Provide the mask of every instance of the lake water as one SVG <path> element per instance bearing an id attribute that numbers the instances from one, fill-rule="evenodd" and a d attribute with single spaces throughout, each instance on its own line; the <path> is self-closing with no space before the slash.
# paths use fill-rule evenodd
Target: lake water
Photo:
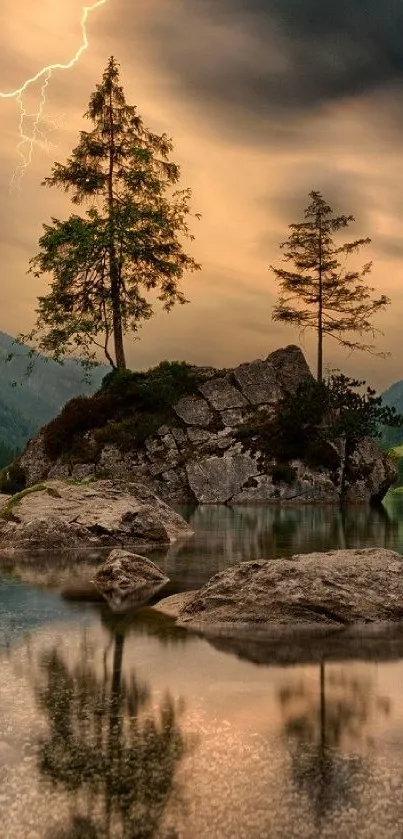
<path id="1" fill-rule="evenodd" d="M 115 617 L 102 605 L 65 602 L 57 593 L 4 576 L 0 580 L 0 836 L 4 839 L 222 839 L 403 839 L 403 660 L 392 649 L 377 650 L 375 657 L 338 655 L 318 660 L 310 647 L 293 666 L 280 666 L 268 648 L 261 664 L 255 664 L 248 645 L 238 647 L 236 656 L 222 643 L 214 643 L 174 626 L 172 620 L 147 608 L 130 618 Z M 202 508 L 186 511 L 196 531 L 194 539 L 153 556 L 183 588 L 192 588 L 231 562 L 264 556 L 272 557 L 328 548 L 380 545 L 403 552 L 403 496 L 388 496 L 383 510 L 369 510 L 359 507 L 341 511 L 330 508 Z"/>

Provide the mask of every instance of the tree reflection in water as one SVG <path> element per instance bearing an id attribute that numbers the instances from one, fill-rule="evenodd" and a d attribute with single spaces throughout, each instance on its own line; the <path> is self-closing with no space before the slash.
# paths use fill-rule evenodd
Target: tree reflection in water
<path id="1" fill-rule="evenodd" d="M 357 793 L 354 782 L 358 770 L 365 760 L 362 750 L 363 743 L 371 744 L 370 723 L 376 715 L 388 716 L 390 712 L 389 700 L 374 693 L 371 679 L 364 675 L 352 674 L 343 669 L 331 670 L 328 675 L 323 661 L 319 670 L 319 684 L 314 692 L 305 680 L 283 685 L 278 694 L 283 720 L 283 733 L 291 756 L 293 781 L 298 789 L 306 794 L 313 808 L 318 828 L 335 808 L 355 803 Z"/>
<path id="2" fill-rule="evenodd" d="M 39 705 L 46 714 L 49 726 L 49 737 L 42 742 L 38 758 L 40 772 L 56 786 L 71 794 L 72 814 L 68 824 L 56 836 L 53 831 L 51 839 L 149 839 L 157 836 L 163 839 L 175 839 L 175 832 L 162 830 L 161 823 L 168 800 L 176 793 L 175 772 L 186 751 L 186 746 L 179 722 L 183 707 L 166 694 L 157 708 L 153 707 L 148 686 L 139 683 L 132 670 L 127 680 L 122 671 L 124 631 L 113 633 L 113 666 L 110 674 L 105 653 L 103 674 L 100 678 L 91 661 L 91 650 L 83 642 L 79 662 L 70 668 L 56 648 L 43 655 L 41 662 L 41 679 L 36 688 Z"/>

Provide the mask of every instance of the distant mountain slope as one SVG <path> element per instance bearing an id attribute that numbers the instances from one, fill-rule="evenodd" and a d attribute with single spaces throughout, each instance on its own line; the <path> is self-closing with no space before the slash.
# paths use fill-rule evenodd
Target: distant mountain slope
<path id="1" fill-rule="evenodd" d="M 398 413 L 403 414 L 403 380 L 400 380 L 391 385 L 382 395 L 382 397 L 384 404 L 390 407 L 394 407 Z M 383 429 L 381 442 L 384 447 L 391 448 L 397 446 L 403 443 L 403 426 L 398 428 L 388 427 L 384 427 Z"/>
<path id="2" fill-rule="evenodd" d="M 29 357 L 29 350 L 14 344 L 11 336 L 0 331 L 0 442 L 12 448 L 20 448 L 46 423 L 58 414 L 66 402 L 77 395 L 89 395 L 99 388 L 102 379 L 110 369 L 103 365 L 90 372 L 91 383 L 83 381 L 83 368 L 75 361 L 69 360 L 62 366 L 41 356 L 36 359 L 32 373 L 28 377 L 26 374 Z M 10 353 L 15 353 L 14 358 L 9 362 L 5 361 Z"/>

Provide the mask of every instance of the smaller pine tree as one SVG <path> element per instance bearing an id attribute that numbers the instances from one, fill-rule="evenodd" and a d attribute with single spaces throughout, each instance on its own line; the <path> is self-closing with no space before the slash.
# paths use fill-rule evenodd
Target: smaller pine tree
<path id="1" fill-rule="evenodd" d="M 311 202 L 304 212 L 304 221 L 289 225 L 291 232 L 287 240 L 280 245 L 284 252 L 284 261 L 292 264 L 290 268 L 271 267 L 280 283 L 281 294 L 272 314 L 274 320 L 297 325 L 302 329 L 314 329 L 317 334 L 317 378 L 320 383 L 323 379 L 323 340 L 326 335 L 333 337 L 342 345 L 351 350 L 359 349 L 377 354 L 373 344 L 353 339 L 351 334 L 356 333 L 362 336 L 376 333 L 371 321 L 374 315 L 391 302 L 385 295 L 373 298 L 374 289 L 367 285 L 366 278 L 373 264 L 369 261 L 359 270 L 347 270 L 345 264 L 349 256 L 371 242 L 370 238 L 359 239 L 339 245 L 334 240 L 334 235 L 356 220 L 352 215 L 333 216 L 333 210 L 324 200 L 320 192 L 311 191 Z"/>

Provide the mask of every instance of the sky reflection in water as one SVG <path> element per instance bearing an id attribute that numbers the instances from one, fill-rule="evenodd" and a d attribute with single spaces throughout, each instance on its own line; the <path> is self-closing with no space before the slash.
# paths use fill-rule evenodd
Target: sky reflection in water
<path id="1" fill-rule="evenodd" d="M 1 681 L 0 702 L 0 797 L 3 839 L 275 839 L 343 837 L 400 839 L 403 834 L 403 702 L 401 696 L 403 662 L 326 661 L 283 668 L 271 662 L 259 665 L 228 653 L 173 625 L 171 620 L 148 609 L 131 619 L 112 617 L 104 607 L 63 604 L 57 596 L 2 579 L 0 590 L 0 624 L 14 620 L 19 629 L 0 652 Z M 389 515 L 356 508 L 343 514 L 330 508 L 283 509 L 264 514 L 264 510 L 220 511 L 219 527 L 215 507 L 198 511 L 196 544 L 170 551 L 164 561 L 190 582 L 227 561 L 353 544 L 376 544 L 399 549 L 401 543 L 400 503 L 388 507 Z"/>

